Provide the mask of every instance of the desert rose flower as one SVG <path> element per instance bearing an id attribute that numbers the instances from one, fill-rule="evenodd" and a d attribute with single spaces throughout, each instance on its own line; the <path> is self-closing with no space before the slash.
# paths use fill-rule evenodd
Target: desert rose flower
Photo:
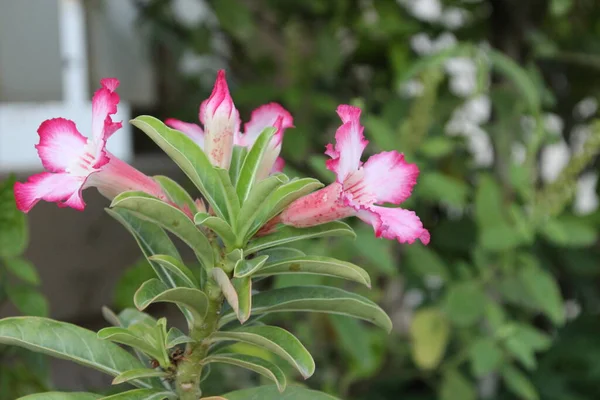
<path id="1" fill-rule="evenodd" d="M 32 176 L 25 183 L 15 182 L 14 190 L 17 206 L 22 212 L 28 212 L 41 200 L 57 203 L 59 207 L 70 207 L 81 211 L 86 206 L 81 194 L 83 189 L 94 186 L 106 197 L 111 199 L 123 191 L 140 190 L 160 198 L 165 199 L 160 186 L 156 181 L 116 157 L 106 150 L 106 140 L 122 126 L 122 122 L 113 122 L 110 116 L 116 113 L 119 96 L 115 91 L 120 82 L 115 78 L 106 78 L 101 81 L 101 87 L 94 95 L 92 101 L 92 134 L 88 139 L 78 131 L 74 122 L 63 118 L 55 118 L 44 121 L 37 130 L 41 140 L 36 146 L 39 156 L 46 171 Z"/>
<path id="2" fill-rule="evenodd" d="M 264 128 L 275 127 L 277 130 L 265 154 L 258 173 L 258 180 L 262 179 L 274 172 L 281 172 L 285 162 L 279 156 L 285 129 L 293 127 L 293 119 L 290 113 L 277 103 L 270 103 L 259 107 L 252 112 L 250 121 L 244 124 L 244 133 L 240 132 L 240 122 L 239 113 L 235 107 L 231 98 L 225 77 L 225 72 L 220 69 L 211 96 L 200 105 L 199 118 L 205 129 L 194 123 L 189 123 L 174 119 L 166 119 L 165 124 L 184 133 L 194 140 L 206 153 L 213 164 L 223 168 L 229 167 L 233 145 L 243 146 L 250 149 Z"/>
<path id="3" fill-rule="evenodd" d="M 416 165 L 407 163 L 402 154 L 395 151 L 385 152 L 373 155 L 364 164 L 359 160 L 368 142 L 363 135 L 364 128 L 359 123 L 361 109 L 348 105 L 340 105 L 337 110 L 342 122 L 335 135 L 336 144 L 327 146 L 325 154 L 331 157 L 327 162 L 327 168 L 336 173 L 337 177 L 336 181 L 328 186 L 295 201 L 273 221 L 296 227 L 310 227 L 354 215 L 373 226 L 376 236 L 397 240 L 402 243 L 413 243 L 417 238 L 426 245 L 431 237 L 414 211 L 399 208 L 381 207 L 385 203 L 400 204 L 409 197 L 415 184 L 419 171 Z"/>

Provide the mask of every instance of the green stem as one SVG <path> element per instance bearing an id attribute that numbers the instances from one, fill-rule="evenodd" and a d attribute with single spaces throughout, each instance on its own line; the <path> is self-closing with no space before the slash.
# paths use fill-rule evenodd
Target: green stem
<path id="1" fill-rule="evenodd" d="M 220 290 L 209 283 L 207 286 L 213 286 L 212 288 L 208 288 L 209 303 L 207 315 L 202 323 L 192 328 L 190 335 L 194 342 L 188 344 L 184 358 L 178 367 L 176 379 L 176 390 L 181 400 L 198 400 L 201 396 L 200 382 L 203 368 L 202 361 L 207 356 L 209 344 L 203 341 L 217 329 L 220 311 L 223 301 L 223 297 Z"/>

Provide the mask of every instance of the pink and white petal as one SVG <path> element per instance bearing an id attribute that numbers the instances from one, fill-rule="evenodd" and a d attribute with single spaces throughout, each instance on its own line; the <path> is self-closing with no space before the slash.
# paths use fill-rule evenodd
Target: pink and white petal
<path id="1" fill-rule="evenodd" d="M 52 173 L 44 172 L 30 177 L 26 183 L 16 182 L 14 186 L 14 191 L 17 207 L 20 210 L 26 213 L 30 211 L 41 199 L 50 202 L 55 202 L 61 207 L 70 207 L 79 210 L 84 210 L 85 204 L 81 196 L 82 187 L 87 177 L 75 176 L 65 173 Z"/>
<path id="2" fill-rule="evenodd" d="M 278 130 L 274 138 L 277 144 L 281 143 L 282 137 L 285 129 L 293 127 L 293 117 L 287 110 L 277 103 L 269 103 L 256 108 L 251 114 L 250 121 L 244 125 L 244 135 L 241 136 L 241 143 L 238 145 L 247 146 L 251 146 L 266 127 L 277 126 Z M 276 123 L 280 117 L 281 119 L 280 123 L 276 124 Z"/>
<path id="3" fill-rule="evenodd" d="M 119 84 L 118 80 L 114 78 L 106 78 L 101 80 L 102 87 L 96 91 L 92 99 L 92 138 L 97 147 L 103 146 L 102 142 L 107 140 L 115 131 L 121 127 L 121 122 L 113 122 L 110 116 L 117 112 L 117 106 L 120 100 L 119 95 L 115 91 Z"/>
<path id="4" fill-rule="evenodd" d="M 285 160 L 281 157 L 277 157 L 276 161 L 275 162 L 271 171 L 271 174 L 282 172 L 285 166 Z"/>
<path id="5" fill-rule="evenodd" d="M 209 98 L 203 101 L 200 106 L 199 115 L 199 119 L 202 124 L 208 124 L 208 118 L 215 118 L 219 114 L 225 118 L 236 120 L 237 124 L 235 131 L 239 131 L 240 123 L 239 113 L 234 104 L 230 94 L 226 79 L 226 74 L 224 70 L 218 70 L 217 77 L 213 89 Z"/>
<path id="6" fill-rule="evenodd" d="M 407 243 L 412 244 L 418 238 L 423 244 L 427 245 L 430 240 L 430 235 L 415 212 L 400 208 L 390 208 L 373 206 L 368 208 L 358 211 L 357 216 L 362 220 L 372 225 L 375 231 L 376 237 L 383 237 L 389 239 L 394 239 L 401 243 Z"/>
<path id="7" fill-rule="evenodd" d="M 197 143 L 200 147 L 204 147 L 204 131 L 198 124 L 185 122 L 172 118 L 168 118 L 170 119 L 165 120 L 165 124 L 170 127 L 179 131 L 185 134 Z"/>
<path id="8" fill-rule="evenodd" d="M 404 155 L 395 151 L 379 153 L 370 157 L 363 166 L 365 174 L 363 180 L 365 184 L 365 189 L 376 197 L 376 203 L 388 203 L 399 204 L 407 199 L 411 194 L 413 188 L 417 181 L 419 170 L 416 164 L 410 164 L 405 161 Z"/>
<path id="9" fill-rule="evenodd" d="M 40 137 L 40 142 L 35 146 L 45 169 L 52 172 L 63 172 L 74 162 L 81 156 L 85 149 L 87 139 L 80 134 L 73 121 L 62 118 L 55 118 L 44 121 L 37 130 Z"/>
<path id="10" fill-rule="evenodd" d="M 349 174 L 357 170 L 361 165 L 360 159 L 364 150 L 368 143 L 363 134 L 364 128 L 360 124 L 359 118 L 361 111 L 359 108 L 347 105 L 340 105 L 337 110 L 338 114 L 342 120 L 343 124 L 338 129 L 335 136 L 336 140 L 335 149 L 327 148 L 327 153 L 338 155 L 327 163 L 327 168 L 333 171 L 337 174 L 337 181 L 342 183 Z"/>

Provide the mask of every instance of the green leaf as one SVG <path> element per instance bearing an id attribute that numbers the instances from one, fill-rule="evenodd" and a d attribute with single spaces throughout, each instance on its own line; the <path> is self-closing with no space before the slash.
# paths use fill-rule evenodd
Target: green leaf
<path id="1" fill-rule="evenodd" d="M 163 190 L 169 199 L 171 201 L 183 210 L 185 207 L 189 208 L 190 212 L 194 213 L 197 209 L 196 203 L 194 201 L 187 191 L 176 182 L 168 177 L 159 175 L 153 177 L 161 186 Z"/>
<path id="2" fill-rule="evenodd" d="M 27 315 L 43 317 L 48 315 L 49 311 L 49 307 L 48 302 L 42 294 L 33 287 L 26 285 L 11 285 L 6 287 L 6 292 L 10 300 L 22 314 Z"/>
<path id="3" fill-rule="evenodd" d="M 238 318 L 241 324 L 245 323 L 249 319 L 251 314 L 252 300 L 252 281 L 250 276 L 242 278 L 235 278 L 231 281 L 236 292 L 238 296 L 239 306 Z"/>
<path id="4" fill-rule="evenodd" d="M 426 370 L 433 370 L 438 366 L 444 354 L 449 338 L 450 332 L 450 328 L 446 318 L 438 309 L 434 308 L 419 309 L 414 315 L 410 328 L 410 332 L 412 343 L 412 356 L 415 363 L 419 368 Z"/>
<path id="5" fill-rule="evenodd" d="M 127 328 L 135 324 L 142 323 L 148 325 L 153 326 L 157 325 L 157 320 L 148 314 L 137 310 L 133 308 L 128 308 L 121 311 L 118 315 L 118 319 L 122 327 Z"/>
<path id="6" fill-rule="evenodd" d="M 489 227 L 483 229 L 480 234 L 480 239 L 482 247 L 487 250 L 495 252 L 503 252 L 514 249 L 524 241 L 517 230 L 506 223 Z"/>
<path id="7" fill-rule="evenodd" d="M 274 381 L 276 384 L 280 392 L 283 392 L 286 386 L 286 377 L 279 367 L 272 363 L 261 358 L 247 355 L 231 353 L 232 354 L 221 354 L 209 356 L 203 360 L 203 364 L 216 363 L 224 363 L 234 365 L 248 369 L 260 374 Z"/>
<path id="8" fill-rule="evenodd" d="M 185 282 L 187 287 L 194 288 L 200 288 L 200 285 L 192 271 L 182 262 L 176 258 L 168 255 L 154 255 L 148 258 L 148 259 L 159 264 L 172 273 L 177 276 L 181 281 Z"/>
<path id="9" fill-rule="evenodd" d="M 159 377 L 157 378 L 165 377 L 169 375 L 168 373 L 160 370 L 144 368 L 127 371 L 121 374 L 114 378 L 112 382 L 113 385 L 119 384 L 140 378 L 146 378 Z"/>
<path id="10" fill-rule="evenodd" d="M 256 294 L 253 298 L 252 315 L 256 315 L 275 312 L 301 311 L 330 313 L 350 316 L 368 321 L 390 332 L 392 328 L 392 322 L 385 312 L 376 304 L 362 296 L 333 287 L 319 286 L 298 286 L 276 289 Z M 234 313 L 229 310 L 224 312 L 220 322 L 221 326 L 235 319 Z"/>
<path id="11" fill-rule="evenodd" d="M 324 186 L 323 184 L 316 179 L 310 178 L 303 178 L 299 179 L 294 179 L 277 188 L 267 199 L 264 206 L 261 208 L 264 210 L 256 224 L 260 226 L 281 212 L 290 204 L 294 201 Z"/>
<path id="12" fill-rule="evenodd" d="M 435 172 L 431 172 L 426 174 L 420 179 L 419 184 L 415 189 L 419 196 L 432 201 L 446 203 L 458 207 L 465 207 L 469 193 L 469 186 L 464 182 L 456 178 Z"/>
<path id="13" fill-rule="evenodd" d="M 296 241 L 329 236 L 347 236 L 355 238 L 356 236 L 351 228 L 345 223 L 339 221 L 335 221 L 320 225 L 306 228 L 297 228 L 289 226 L 282 227 L 273 233 L 250 241 L 244 253 L 247 255 L 269 248 L 286 244 Z"/>
<path id="14" fill-rule="evenodd" d="M 25 214 L 20 211 L 16 208 L 13 188 L 15 181 L 14 176 L 0 184 L 0 228 L 0 257 L 15 257 L 21 255 L 24 251 L 27 245 L 29 238 L 29 233 Z"/>
<path id="15" fill-rule="evenodd" d="M 288 386 L 283 393 L 279 392 L 278 387 L 274 386 L 263 386 L 237 391 L 222 395 L 227 400 L 338 400 L 338 399 L 325 393 L 312 390 L 297 386 Z"/>
<path id="16" fill-rule="evenodd" d="M 231 226 L 227 222 L 220 218 L 212 216 L 206 213 L 197 213 L 194 217 L 194 223 L 200 226 L 204 226 L 210 229 L 219 235 L 225 245 L 227 249 L 232 249 L 236 247 L 237 238 Z"/>
<path id="17" fill-rule="evenodd" d="M 134 306 L 133 301 L 133 296 L 141 284 L 142 284 L 146 281 L 155 277 L 155 273 L 147 259 L 143 258 L 136 263 L 126 268 L 121 275 L 114 288 L 113 293 L 113 303 L 116 308 L 121 309 Z"/>
<path id="18" fill-rule="evenodd" d="M 488 174 L 482 174 L 479 179 L 475 196 L 475 218 L 480 228 L 483 229 L 499 225 L 506 224 L 506 219 L 502 216 L 502 211 L 504 208 L 501 190 L 495 180 Z"/>
<path id="19" fill-rule="evenodd" d="M 242 323 L 240 312 L 239 305 L 239 299 L 238 294 L 235 289 L 227 274 L 220 268 L 214 268 L 212 271 L 213 278 L 216 282 L 223 293 L 225 298 L 237 317 Z"/>
<path id="20" fill-rule="evenodd" d="M 144 334 L 140 334 L 132 330 L 120 327 L 110 327 L 101 329 L 97 334 L 99 339 L 105 340 L 126 345 L 138 350 L 159 362 L 160 366 L 165 368 L 169 366 L 170 362 L 164 346 L 156 341 L 155 339 L 153 344 L 148 339 L 151 334 L 152 326 L 143 326 L 133 325 L 138 326 L 138 330 L 144 332 Z"/>
<path id="21" fill-rule="evenodd" d="M 273 326 L 251 326 L 249 327 L 242 327 L 233 331 L 223 332 L 215 332 L 208 340 L 209 342 L 232 341 L 237 341 L 252 344 L 268 350 L 279 356 L 296 368 L 305 379 L 309 378 L 314 373 L 315 365 L 313 358 L 308 351 L 296 337 L 287 331 L 281 328 Z"/>
<path id="22" fill-rule="evenodd" d="M 208 298 L 204 293 L 198 289 L 181 287 L 170 289 L 157 279 L 152 279 L 143 284 L 134 295 L 134 303 L 139 310 L 143 310 L 153 303 L 158 302 L 168 302 L 177 304 L 187 309 L 193 315 L 195 324 L 204 320 L 208 309 Z"/>
<path id="23" fill-rule="evenodd" d="M 229 174 L 231 183 L 235 187 L 237 184 L 243 163 L 248 153 L 247 147 L 234 145 L 232 151 L 232 157 L 229 169 Z"/>
<path id="24" fill-rule="evenodd" d="M 37 393 L 28 395 L 23 397 L 20 397 L 16 400 L 95 400 L 103 398 L 103 396 L 97 394 L 81 392 L 46 392 L 44 393 Z"/>
<path id="25" fill-rule="evenodd" d="M 11 317 L 0 320 L 0 343 L 19 346 L 32 351 L 75 362 L 111 375 L 116 376 L 126 371 L 145 367 L 136 358 L 120 347 L 110 342 L 99 339 L 96 333 L 74 325 L 45 318 L 35 317 Z M 135 380 L 133 384 L 140 387 L 150 387 L 151 385 L 145 381 Z"/>
<path id="26" fill-rule="evenodd" d="M 476 392 L 472 385 L 464 376 L 454 369 L 450 369 L 444 373 L 440 390 L 440 400 L 476 400 Z"/>
<path id="27" fill-rule="evenodd" d="M 300 250 L 295 248 L 285 247 L 277 247 L 273 248 L 270 248 L 259 252 L 258 255 L 262 256 L 265 255 L 269 257 L 269 261 L 272 262 L 305 255 L 305 253 Z"/>
<path id="28" fill-rule="evenodd" d="M 471 370 L 474 376 L 479 378 L 483 377 L 496 370 L 501 364 L 503 359 L 503 355 L 502 351 L 493 338 L 478 338 L 469 350 L 469 354 L 471 365 Z"/>
<path id="29" fill-rule="evenodd" d="M 249 260 L 243 259 L 239 260 L 235 265 L 234 271 L 234 275 L 236 278 L 240 278 L 253 275 L 256 271 L 263 267 L 263 266 L 269 257 L 268 255 L 261 255 Z"/>
<path id="30" fill-rule="evenodd" d="M 29 261 L 25 259 L 18 257 L 13 257 L 11 258 L 7 258 L 3 260 L 9 272 L 23 281 L 36 286 L 40 284 L 40 279 L 37 271 L 34 265 Z"/>
<path id="31" fill-rule="evenodd" d="M 107 213 L 117 220 L 120 223 L 133 235 L 144 255 L 147 259 L 153 255 L 161 254 L 173 257 L 179 260 L 181 259 L 177 250 L 172 242 L 164 230 L 154 224 L 136 217 L 132 212 L 124 209 L 106 209 Z M 179 279 L 179 277 L 155 262 L 149 261 L 158 278 L 169 287 L 183 286 L 184 282 Z"/>
<path id="32" fill-rule="evenodd" d="M 486 303 L 486 297 L 481 288 L 477 283 L 473 282 L 456 283 L 449 287 L 444 303 L 443 308 L 450 320 L 460 326 L 466 326 L 474 324 L 484 313 L 484 307 Z"/>
<path id="33" fill-rule="evenodd" d="M 237 215 L 239 208 L 239 203 L 231 203 L 227 197 L 227 192 L 222 179 L 205 154 L 194 141 L 181 132 L 169 128 L 156 118 L 149 116 L 139 116 L 130 122 L 146 133 L 182 170 L 200 191 L 218 216 L 231 223 Z"/>
<path id="34" fill-rule="evenodd" d="M 441 278 L 445 283 L 449 277 L 448 267 L 442 258 L 434 251 L 424 245 L 419 243 L 415 243 L 405 247 L 403 255 L 405 258 L 406 265 L 418 276 L 424 278 L 431 276 L 435 276 Z"/>
<path id="35" fill-rule="evenodd" d="M 210 243 L 204 234 L 199 230 L 185 213 L 178 209 L 144 192 L 124 192 L 115 197 L 111 204 L 111 208 L 126 208 L 142 218 L 159 225 L 176 235 L 192 249 L 205 269 L 209 269 L 213 267 L 214 263 L 213 251 Z"/>
<path id="36" fill-rule="evenodd" d="M 273 263 L 269 261 L 261 268 L 253 274 L 253 277 L 287 274 L 309 274 L 322 275 L 346 279 L 360 283 L 370 288 L 371 284 L 370 278 L 367 272 L 361 268 L 351 263 L 335 259 L 335 258 L 320 256 L 302 256 L 284 260 L 280 260 Z"/>
<path id="37" fill-rule="evenodd" d="M 242 247 L 256 232 L 262 226 L 262 221 L 257 221 L 260 215 L 266 214 L 265 209 L 270 205 L 264 201 L 272 194 L 275 189 L 285 183 L 288 178 L 282 174 L 275 174 L 261 181 L 253 187 L 247 198 L 243 204 L 239 213 L 237 225 L 238 247 Z"/>
<path id="38" fill-rule="evenodd" d="M 101 400 L 163 400 L 167 399 L 170 400 L 174 400 L 178 398 L 176 394 L 172 392 L 161 389 L 136 389 L 116 394 L 101 398 Z"/>
<path id="39" fill-rule="evenodd" d="M 545 313 L 555 324 L 560 325 L 565 324 L 565 313 L 563 299 L 558 285 L 551 273 L 533 264 L 526 264 L 519 269 L 518 273 L 519 279 L 531 299 L 541 311 Z"/>
<path id="40" fill-rule="evenodd" d="M 502 376 L 508 388 L 520 398 L 526 400 L 538 400 L 539 397 L 534 386 L 524 374 L 516 368 L 506 364 L 502 371 Z"/>
<path id="41" fill-rule="evenodd" d="M 277 130 L 275 127 L 266 127 L 256 140 L 245 158 L 240 171 L 239 178 L 236 185 L 236 192 L 241 203 L 244 204 L 248 198 L 250 192 L 258 178 L 257 176 L 262 160 L 270 142 Z"/>
<path id="42" fill-rule="evenodd" d="M 169 329 L 166 339 L 165 346 L 168 349 L 172 348 L 180 344 L 189 343 L 195 342 L 194 340 L 188 336 L 184 334 L 178 329 L 174 327 Z"/>
<path id="43" fill-rule="evenodd" d="M 562 247 L 571 247 L 575 248 L 591 246 L 597 241 L 597 233 L 595 229 L 583 219 L 572 217 L 560 217 L 548 220 L 542 227 L 541 233 L 549 241 Z"/>

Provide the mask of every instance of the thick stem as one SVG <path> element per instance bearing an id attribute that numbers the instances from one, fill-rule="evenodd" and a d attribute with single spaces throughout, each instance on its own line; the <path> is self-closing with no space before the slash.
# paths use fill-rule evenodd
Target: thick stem
<path id="1" fill-rule="evenodd" d="M 207 316 L 201 324 L 192 328 L 190 335 L 194 342 L 188 344 L 184 358 L 178 367 L 176 379 L 176 390 L 181 400 L 198 400 L 201 396 L 200 381 L 203 367 L 202 361 L 207 355 L 209 345 L 203 341 L 217 329 L 220 311 L 223 301 L 223 296 L 215 286 L 212 291 L 208 288 L 209 302 Z"/>

